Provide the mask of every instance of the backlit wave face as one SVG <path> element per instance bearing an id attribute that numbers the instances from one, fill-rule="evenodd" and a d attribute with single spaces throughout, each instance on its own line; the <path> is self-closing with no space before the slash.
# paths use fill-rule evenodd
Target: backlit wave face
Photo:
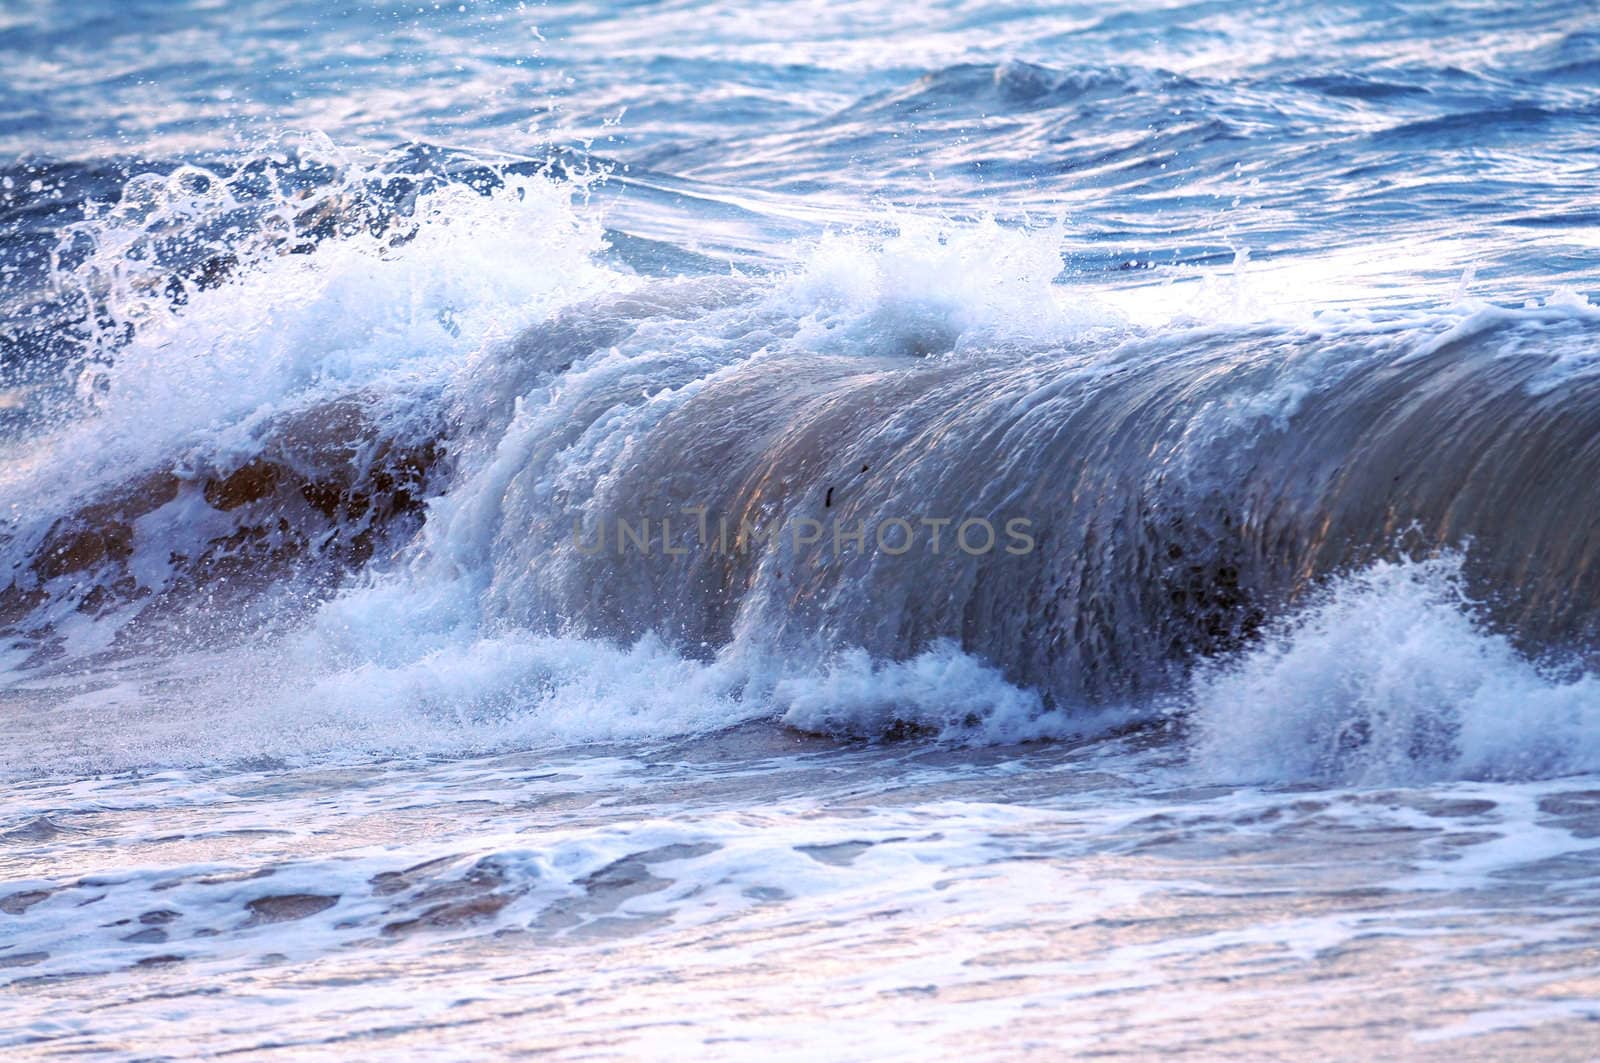
<path id="1" fill-rule="evenodd" d="M 1329 314 L 1296 323 L 1135 325 L 1110 304 L 1052 284 L 1059 232 L 907 223 L 887 236 L 830 237 L 801 266 L 765 277 L 639 279 L 593 261 L 598 239 L 557 178 L 533 177 L 482 194 L 450 185 L 424 196 L 404 240 L 359 234 L 286 255 L 275 249 L 151 318 L 106 364 L 89 363 L 90 405 L 20 453 L 11 482 L 40 502 L 6 541 L 13 577 L 3 603 L 12 659 L 24 672 L 271 637 L 339 627 L 349 641 L 308 673 L 314 681 L 505 637 L 655 646 L 706 674 L 732 719 L 775 712 L 824 731 L 1052 734 L 1113 707 L 1148 715 L 1188 683 L 1197 662 L 1234 659 L 1337 578 L 1386 559 L 1464 557 L 1453 575 L 1477 617 L 1536 656 L 1586 652 L 1595 631 L 1591 514 L 1600 398 L 1591 360 L 1600 314 L 1576 296 L 1533 309 Z M 939 682 L 917 694 L 915 672 L 931 666 L 969 670 L 983 692 L 929 716 Z M 804 683 L 838 684 L 841 666 L 886 686 L 858 707 L 823 706 Z M 485 233 L 507 221 L 535 253 L 477 274 Z M 179 352 L 189 345 L 249 389 L 201 386 Z M 500 713 L 528 676 L 487 695 Z M 398 631 L 348 622 L 370 607 Z M 280 303 L 286 285 L 304 294 L 291 317 Z M 81 488 L 58 490 L 69 459 Z"/>
<path id="2" fill-rule="evenodd" d="M 1016 345 L 939 356 L 763 351 L 725 366 L 677 357 L 652 333 L 569 368 L 548 408 L 525 418 L 534 449 L 507 483 L 491 598 L 497 613 L 630 640 L 650 629 L 687 647 L 719 648 L 739 636 L 833 649 L 851 644 L 896 659 L 949 639 L 1063 703 L 1159 689 L 1190 658 L 1234 649 L 1317 580 L 1385 556 L 1469 547 L 1471 584 L 1510 625 L 1537 641 L 1585 636 L 1593 622 L 1589 530 L 1596 407 L 1593 378 L 1540 389 L 1563 359 L 1582 360 L 1598 325 L 1590 310 L 1554 309 L 1479 321 L 1447 343 L 1399 323 L 1310 331 L 1276 328 L 1091 335 L 1042 349 Z"/>

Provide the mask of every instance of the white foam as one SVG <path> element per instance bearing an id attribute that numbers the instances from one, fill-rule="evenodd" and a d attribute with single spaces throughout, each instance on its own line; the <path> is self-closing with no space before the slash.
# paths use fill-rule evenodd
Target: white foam
<path id="1" fill-rule="evenodd" d="M 218 287 L 191 290 L 184 304 L 173 307 L 164 291 L 165 272 L 150 265 L 151 247 L 170 227 L 215 224 L 237 206 L 227 179 L 189 167 L 171 175 L 136 178 L 116 208 L 83 224 L 71 238 L 93 250 L 57 278 L 59 285 L 94 289 L 113 317 L 133 327 L 132 339 L 84 372 L 82 391 L 93 400 L 94 413 L 43 439 L 0 471 L 0 489 L 20 506 L 57 510 L 64 501 L 63 482 L 78 490 L 191 450 L 198 461 L 252 450 L 251 431 L 278 411 L 387 381 L 376 393 L 400 397 L 409 389 L 445 379 L 465 362 L 579 294 L 618 281 L 591 260 L 603 243 L 599 222 L 572 207 L 573 185 L 541 178 L 512 178 L 488 196 L 458 184 L 445 184 L 419 195 L 413 218 L 399 227 L 409 238 L 363 232 L 320 242 L 310 254 L 290 254 L 262 233 L 243 234 L 229 251 L 239 260 L 232 277 Z M 318 201 L 284 200 L 277 212 L 304 211 Z M 337 204 L 338 188 L 321 196 Z"/>
<path id="2" fill-rule="evenodd" d="M 990 348 L 998 344 L 1060 342 L 1092 329 L 1122 326 L 1124 317 L 1098 298 L 1054 284 L 1063 267 L 1064 230 L 1059 224 L 1038 228 L 1003 227 L 990 218 L 964 225 L 910 215 L 893 215 L 886 220 L 887 234 L 856 232 L 830 234 L 806 251 L 798 268 L 778 285 L 773 298 L 801 320 L 800 342 L 819 351 L 932 353 Z"/>
<path id="3" fill-rule="evenodd" d="M 874 738 L 901 728 L 931 732 L 941 739 L 980 743 L 1012 743 L 1082 733 L 1100 720 L 1090 721 L 1047 710 L 1038 693 L 1009 684 L 998 670 L 963 652 L 945 639 L 907 661 L 876 661 L 860 649 L 840 653 L 815 674 L 779 681 L 774 696 L 785 709 L 782 721 L 796 728 L 830 734 Z"/>
<path id="4" fill-rule="evenodd" d="M 960 744 L 1004 744 L 1093 733 L 1125 721 L 1125 712 L 1081 715 L 1047 711 L 1037 693 L 1011 685 L 995 668 L 945 642 L 906 661 L 882 661 L 851 649 L 818 664 L 736 643 L 709 661 L 686 658 L 651 634 L 631 645 L 511 630 L 483 637 L 470 624 L 450 629 L 448 609 L 427 617 L 383 610 L 396 599 L 379 595 L 363 602 L 364 619 L 335 607 L 309 632 L 211 654 L 193 653 L 163 666 L 142 665 L 115 681 L 76 693 L 59 686 L 46 722 L 17 730 L 0 755 L 0 771 L 15 773 L 104 771 L 243 762 L 264 756 L 299 763 L 340 761 L 376 755 L 471 754 L 626 740 L 655 740 L 714 732 L 752 720 L 770 720 L 804 731 L 846 738 L 875 738 L 908 729 Z M 350 616 L 353 624 L 340 630 L 329 617 Z"/>
<path id="5" fill-rule="evenodd" d="M 1461 587 L 1461 556 L 1402 563 L 1383 562 L 1335 582 L 1316 602 L 1273 626 L 1261 645 L 1238 658 L 1203 670 L 1183 706 L 1194 724 L 1194 765 L 1207 778 L 1252 781 L 1334 780 L 1361 783 L 1460 778 L 1535 778 L 1600 769 L 1600 680 L 1588 673 L 1568 677 L 1528 660 L 1503 636 L 1486 629 Z"/>

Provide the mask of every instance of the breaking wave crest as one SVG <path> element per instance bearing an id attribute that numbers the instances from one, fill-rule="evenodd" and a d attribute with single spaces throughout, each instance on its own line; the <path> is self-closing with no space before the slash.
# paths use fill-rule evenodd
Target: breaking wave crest
<path id="1" fill-rule="evenodd" d="M 644 277 L 613 251 L 577 183 L 544 166 L 406 181 L 398 198 L 366 170 L 315 193 L 277 192 L 270 211 L 241 198 L 250 173 L 184 171 L 133 183 L 118 208 L 77 233 L 82 250 L 55 278 L 78 287 L 91 333 L 76 403 L 8 448 L 0 621 L 11 695 L 49 698 L 62 714 L 122 721 L 135 703 L 149 719 L 100 745 L 26 743 L 10 767 L 317 755 L 348 748 L 436 751 L 677 734 L 766 719 L 831 736 L 1007 742 L 1075 735 L 1184 704 L 1198 764 L 1243 777 L 1543 774 L 1594 766 L 1583 733 L 1597 704 L 1587 672 L 1600 591 L 1588 523 L 1600 477 L 1600 312 L 1575 296 L 1520 310 L 1330 311 L 1310 319 L 1136 323 L 1082 287 L 1058 283 L 1063 231 L 893 218 L 873 232 L 832 233 L 775 274 Z M 152 250 L 171 226 L 204 232 L 243 211 L 256 221 L 179 267 Z M 1530 661 L 1570 661 L 1563 679 Z"/>
<path id="2" fill-rule="evenodd" d="M 1600 678 L 1568 659 L 1531 660 L 1485 622 L 1483 607 L 1463 587 L 1463 557 L 1449 555 L 1421 562 L 1383 562 L 1332 582 L 1304 609 L 1273 624 L 1258 645 L 1238 658 L 1203 667 L 1184 708 L 1194 732 L 1193 760 L 1206 777 L 1249 781 L 1314 780 L 1370 784 L 1466 778 L 1540 778 L 1600 770 Z"/>

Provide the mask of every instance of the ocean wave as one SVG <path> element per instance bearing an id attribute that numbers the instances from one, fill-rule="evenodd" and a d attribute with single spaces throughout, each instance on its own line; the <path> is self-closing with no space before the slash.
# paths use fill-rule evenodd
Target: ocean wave
<path id="1" fill-rule="evenodd" d="M 249 668 L 250 734 L 287 729 L 311 750 L 400 727 L 419 748 L 495 748 L 536 735 L 576 740 L 705 729 L 761 717 L 847 737 L 927 732 L 962 741 L 1012 741 L 1073 733 L 1104 712 L 1150 716 L 1198 664 L 1245 654 L 1324 581 L 1377 564 L 1465 549 L 1460 579 L 1523 652 L 1589 651 L 1596 633 L 1586 525 L 1599 472 L 1597 378 L 1586 369 L 1600 315 L 1577 295 L 1532 308 L 1350 313 L 1137 325 L 1108 303 L 1056 282 L 1064 233 L 889 217 L 878 231 L 829 235 L 770 277 L 642 278 L 602 255 L 601 229 L 561 182 L 540 176 L 421 193 L 400 238 L 364 227 L 326 237 L 306 253 L 266 255 L 178 303 L 153 303 L 106 363 L 81 418 L 35 440 L 5 475 L 12 497 L 33 500 L 5 530 L 7 651 L 23 684 L 129 655 L 218 652 L 217 702 L 238 676 L 230 642 L 267 639 L 293 667 Z M 647 680 L 605 694 L 601 675 L 642 668 Z M 688 694 L 650 700 L 665 685 Z"/>

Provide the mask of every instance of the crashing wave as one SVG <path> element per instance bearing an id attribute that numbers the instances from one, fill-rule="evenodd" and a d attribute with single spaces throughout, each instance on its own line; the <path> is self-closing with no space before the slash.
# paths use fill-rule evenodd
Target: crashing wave
<path id="1" fill-rule="evenodd" d="M 1237 655 L 1334 577 L 1385 561 L 1465 550 L 1460 579 L 1492 624 L 1526 650 L 1586 652 L 1595 643 L 1594 484 L 1600 481 L 1600 375 L 1589 371 L 1600 315 L 1579 299 L 1516 312 L 1332 315 L 1297 324 L 1133 326 L 1106 306 L 1056 283 L 1058 234 L 907 222 L 888 238 L 829 237 L 797 268 L 773 277 L 640 278 L 598 258 L 600 232 L 566 203 L 571 189 L 539 177 L 490 191 L 441 190 L 418 199 L 419 226 L 401 243 L 368 232 L 322 242 L 311 254 L 269 257 L 144 327 L 106 368 L 93 413 L 36 442 L 6 477 L 12 493 L 37 505 L 4 531 L 11 580 L 0 601 L 14 660 L 30 666 L 112 651 L 227 643 L 268 625 L 326 633 L 340 669 L 407 668 L 453 639 L 557 638 L 644 645 L 726 670 L 704 688 L 736 718 L 764 710 L 830 733 L 970 732 L 1011 739 L 1065 732 L 1059 721 L 1109 706 L 1150 705 L 1186 684 L 1197 663 Z M 935 705 L 928 676 L 961 677 L 962 704 Z M 382 601 L 371 631 L 349 618 Z"/>

